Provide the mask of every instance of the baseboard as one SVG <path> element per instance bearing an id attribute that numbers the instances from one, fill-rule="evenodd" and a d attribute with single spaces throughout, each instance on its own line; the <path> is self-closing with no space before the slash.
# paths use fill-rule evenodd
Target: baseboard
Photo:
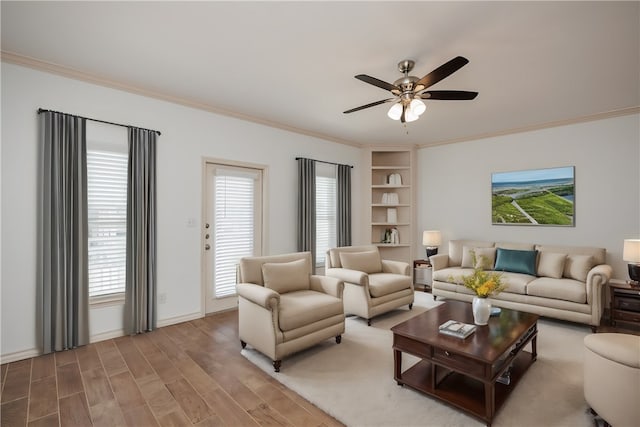
<path id="1" fill-rule="evenodd" d="M 157 321 L 157 327 L 163 327 L 175 324 L 189 321 L 198 319 L 204 317 L 203 313 L 198 311 L 193 313 L 161 320 Z"/>
<path id="2" fill-rule="evenodd" d="M 116 330 L 115 330 L 104 332 L 90 336 L 90 343 L 94 343 L 124 336 L 125 334 L 123 329 L 118 329 Z"/>
<path id="3" fill-rule="evenodd" d="M 36 357 L 42 354 L 39 349 L 34 348 L 27 350 L 12 353 L 4 354 L 0 355 L 0 364 L 9 363 L 31 358 Z"/>

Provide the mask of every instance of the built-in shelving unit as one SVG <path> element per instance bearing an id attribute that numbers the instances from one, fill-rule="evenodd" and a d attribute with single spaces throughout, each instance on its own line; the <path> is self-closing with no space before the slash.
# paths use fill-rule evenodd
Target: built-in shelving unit
<path id="1" fill-rule="evenodd" d="M 413 259 L 414 227 L 414 174 L 414 150 L 395 147 L 377 147 L 369 150 L 368 154 L 370 167 L 369 177 L 370 195 L 369 203 L 370 207 L 369 230 L 371 243 L 378 246 L 383 259 L 392 259 L 411 263 Z M 398 240 L 392 243 L 385 241 L 385 231 L 397 229 Z M 400 181 L 389 179 L 393 175 L 400 176 Z"/>

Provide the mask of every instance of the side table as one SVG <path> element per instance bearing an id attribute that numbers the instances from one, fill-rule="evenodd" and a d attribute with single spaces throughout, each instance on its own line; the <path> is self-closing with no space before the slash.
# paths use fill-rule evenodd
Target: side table
<path id="1" fill-rule="evenodd" d="M 640 326 L 640 287 L 631 285 L 624 281 L 613 279 L 609 281 L 610 295 L 610 299 L 611 325 L 615 327 L 618 322 L 631 325 Z"/>
<path id="2" fill-rule="evenodd" d="M 414 274 L 413 277 L 414 287 L 418 285 L 422 285 L 424 292 L 431 292 L 432 275 L 432 268 L 428 260 L 419 259 L 421 260 L 414 260 L 413 265 L 413 270 Z"/>

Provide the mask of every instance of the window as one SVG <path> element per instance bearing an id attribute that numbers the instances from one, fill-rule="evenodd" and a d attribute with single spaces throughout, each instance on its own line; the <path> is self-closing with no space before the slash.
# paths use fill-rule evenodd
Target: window
<path id="1" fill-rule="evenodd" d="M 247 256 L 253 256 L 260 251 L 260 215 L 261 209 L 259 200 L 261 184 L 260 182 L 261 172 L 247 168 L 217 167 L 215 171 L 214 186 L 214 231 L 213 235 L 214 279 L 214 298 L 222 298 L 235 295 L 236 275 L 236 269 L 240 258 Z"/>
<path id="2" fill-rule="evenodd" d="M 89 140 L 87 151 L 88 241 L 88 258 L 89 294 L 91 298 L 124 293 L 126 273 L 126 226 L 127 204 L 127 174 L 128 160 L 126 136 L 115 144 L 104 144 Z M 91 128 L 87 127 L 88 135 Z"/>
<path id="3" fill-rule="evenodd" d="M 320 266 L 324 264 L 327 250 L 337 245 L 336 234 L 336 166 L 317 162 L 316 167 L 316 265 Z"/>

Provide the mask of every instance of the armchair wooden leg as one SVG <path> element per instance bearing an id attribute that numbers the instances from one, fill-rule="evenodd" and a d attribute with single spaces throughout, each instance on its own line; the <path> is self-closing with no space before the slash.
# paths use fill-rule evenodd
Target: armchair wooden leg
<path id="1" fill-rule="evenodd" d="M 410 303 L 409 306 L 409 310 L 412 310 L 413 304 L 414 303 Z"/>
<path id="2" fill-rule="evenodd" d="M 280 372 L 281 362 L 281 360 L 275 360 L 273 363 L 273 364 L 275 371 L 276 372 Z"/>
<path id="3" fill-rule="evenodd" d="M 367 325 L 370 326 L 371 326 L 371 319 L 367 319 Z"/>
<path id="4" fill-rule="evenodd" d="M 340 344 L 341 342 L 341 335 L 337 335 L 335 338 L 337 344 Z"/>
<path id="5" fill-rule="evenodd" d="M 240 343 L 241 341 L 241 346 L 243 350 L 245 348 L 247 343 L 241 340 Z"/>

